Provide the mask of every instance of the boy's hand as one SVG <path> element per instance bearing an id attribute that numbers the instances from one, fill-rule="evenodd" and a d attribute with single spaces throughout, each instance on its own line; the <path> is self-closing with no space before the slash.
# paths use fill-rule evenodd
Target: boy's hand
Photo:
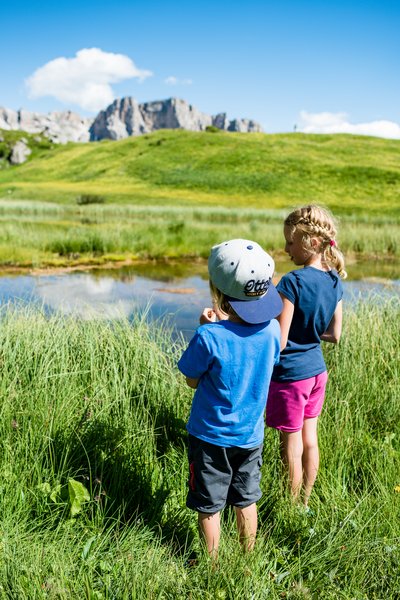
<path id="1" fill-rule="evenodd" d="M 208 308 L 205 308 L 200 316 L 199 321 L 201 325 L 211 323 L 215 323 L 217 320 L 217 316 L 215 311 L 211 308 L 207 307 Z"/>
<path id="2" fill-rule="evenodd" d="M 210 323 L 214 323 L 221 320 L 228 320 L 228 315 L 222 311 L 216 306 L 212 308 L 206 307 L 203 311 L 199 320 L 201 325 Z"/>
<path id="3" fill-rule="evenodd" d="M 216 320 L 228 320 L 229 317 L 228 314 L 219 309 L 217 305 L 213 305 L 213 310 L 216 316 Z"/>

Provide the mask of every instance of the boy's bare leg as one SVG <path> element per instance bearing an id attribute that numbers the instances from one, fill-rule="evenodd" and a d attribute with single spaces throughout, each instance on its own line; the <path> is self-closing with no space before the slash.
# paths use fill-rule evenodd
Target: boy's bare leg
<path id="1" fill-rule="evenodd" d="M 219 512 L 212 514 L 198 512 L 198 519 L 199 531 L 205 542 L 207 551 L 212 559 L 217 559 L 218 555 L 218 550 L 220 538 L 220 514 Z"/>
<path id="2" fill-rule="evenodd" d="M 280 432 L 281 446 L 281 455 L 283 463 L 287 469 L 290 489 L 294 499 L 298 499 L 299 493 L 300 495 L 303 479 L 303 466 L 302 461 L 303 447 L 302 430 L 295 432 Z"/>
<path id="3" fill-rule="evenodd" d="M 235 507 L 237 525 L 240 541 L 244 549 L 247 551 L 253 550 L 255 542 L 257 530 L 257 508 L 255 502 L 246 508 Z"/>
<path id="4" fill-rule="evenodd" d="M 307 506 L 317 475 L 319 466 L 319 453 L 317 431 L 318 417 L 306 419 L 305 418 L 302 432 L 303 446 L 303 457 L 302 461 L 304 482 L 304 505 Z"/>

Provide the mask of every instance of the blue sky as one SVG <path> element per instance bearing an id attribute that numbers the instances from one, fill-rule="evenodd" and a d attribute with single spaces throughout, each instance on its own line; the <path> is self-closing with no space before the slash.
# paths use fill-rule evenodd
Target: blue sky
<path id="1" fill-rule="evenodd" d="M 294 125 L 300 130 L 311 131 L 348 130 L 355 133 L 371 133 L 400 138 L 400 3 L 396 1 L 272 1 L 206 1 L 191 4 L 186 1 L 152 2 L 90 0 L 59 2 L 21 0 L 17 3 L 1 2 L 0 69 L 0 106 L 41 112 L 70 109 L 84 115 L 94 115 L 114 98 L 131 95 L 140 102 L 162 99 L 173 96 L 183 98 L 205 113 L 227 112 L 229 118 L 240 117 L 252 118 L 260 122 L 266 132 L 293 131 Z"/>

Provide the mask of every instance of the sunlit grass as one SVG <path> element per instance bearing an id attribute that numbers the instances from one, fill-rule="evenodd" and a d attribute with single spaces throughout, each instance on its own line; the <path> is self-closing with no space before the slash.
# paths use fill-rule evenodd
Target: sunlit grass
<path id="1" fill-rule="evenodd" d="M 390 258 L 399 256 L 400 182 L 400 141 L 358 136 L 285 134 L 278 135 L 164 131 L 114 142 L 56 145 L 41 141 L 27 162 L 19 166 L 0 168 L 0 265 L 33 266 L 94 263 L 101 264 L 115 259 L 206 257 L 211 246 L 225 238 L 240 237 L 255 239 L 273 253 L 282 251 L 281 225 L 284 215 L 296 205 L 313 202 L 328 206 L 340 220 L 339 242 L 347 257 Z M 82 197 L 89 197 L 94 204 L 82 205 Z M 16 132 L 4 132 L 5 137 Z"/>
<path id="2" fill-rule="evenodd" d="M 207 258 L 211 246 L 223 240 L 238 237 L 253 239 L 277 256 L 283 253 L 282 222 L 287 211 L 270 209 L 239 208 L 231 209 L 220 207 L 182 207 L 123 205 L 86 205 L 56 204 L 40 202 L 2 200 L 0 204 L 0 265 L 33 266 L 91 263 L 152 258 Z M 348 257 L 395 258 L 400 254 L 399 238 L 400 227 L 396 220 L 387 215 L 376 218 L 366 215 L 360 218 L 344 217 L 339 219 L 339 244 Z"/>
<path id="3" fill-rule="evenodd" d="M 276 431 L 266 431 L 262 486 L 264 494 L 259 504 L 260 531 L 253 555 L 243 556 L 237 543 L 233 514 L 225 513 L 219 568 L 214 572 L 200 551 L 198 567 L 187 570 L 184 562 L 192 551 L 199 551 L 195 515 L 185 507 L 187 471 L 185 424 L 193 395 L 174 366 L 182 348 L 160 325 L 150 326 L 140 317 L 131 325 L 124 319 L 112 323 L 83 321 L 3 308 L 0 331 L 0 360 L 2 365 L 0 416 L 2 451 L 0 458 L 1 493 L 0 595 L 12 598 L 255 598 L 395 598 L 400 591 L 400 540 L 398 526 L 400 515 L 400 439 L 399 304 L 397 299 L 387 302 L 366 298 L 352 310 L 346 309 L 343 338 L 338 347 L 324 347 L 330 374 L 326 402 L 320 425 L 322 465 L 311 503 L 314 515 L 307 517 L 291 507 L 282 484 Z M 69 477 L 84 484 L 91 498 L 71 520 L 67 485 Z"/>
<path id="4" fill-rule="evenodd" d="M 21 166 L 0 170 L 0 195 L 58 202 L 73 202 L 78 194 L 89 193 L 102 194 L 110 203 L 186 205 L 211 205 L 263 208 L 285 208 L 289 205 L 321 201 L 340 214 L 371 214 L 377 216 L 382 213 L 399 215 L 400 168 L 399 163 L 400 141 L 347 135 L 261 134 L 246 134 L 194 132 L 174 130 L 162 130 L 149 135 L 130 138 L 116 142 L 105 141 L 87 144 L 69 144 L 42 150 Z"/>

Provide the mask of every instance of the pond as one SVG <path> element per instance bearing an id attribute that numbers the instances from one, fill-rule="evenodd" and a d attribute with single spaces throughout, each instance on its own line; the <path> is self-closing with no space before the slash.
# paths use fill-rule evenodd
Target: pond
<path id="1" fill-rule="evenodd" d="M 33 305 L 42 307 L 47 313 L 60 312 L 86 319 L 96 318 L 115 319 L 121 316 L 131 318 L 136 314 L 145 312 L 150 320 L 165 319 L 188 340 L 198 325 L 198 318 L 203 307 L 210 304 L 206 262 L 170 262 L 149 262 L 119 269 L 100 269 L 65 273 L 0 276 L 0 301 L 2 305 L 10 303 L 20 306 Z M 358 298 L 374 297 L 375 301 L 379 298 L 393 296 L 400 300 L 400 265 L 395 262 L 380 262 L 356 263 L 347 267 L 349 277 L 344 283 L 344 302 L 353 302 Z M 277 278 L 294 267 L 290 262 L 277 262 Z"/>

